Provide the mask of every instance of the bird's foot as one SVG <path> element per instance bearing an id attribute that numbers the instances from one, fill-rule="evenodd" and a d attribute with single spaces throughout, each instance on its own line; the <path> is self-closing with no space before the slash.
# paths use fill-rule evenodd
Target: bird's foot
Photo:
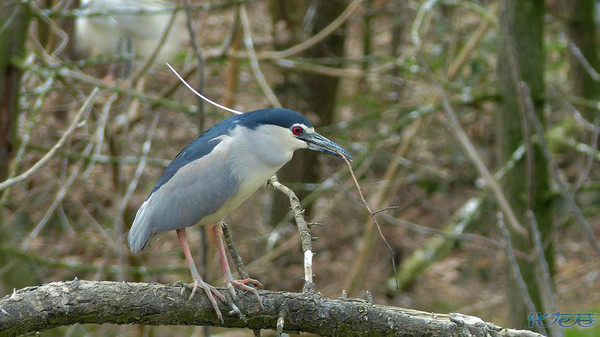
<path id="1" fill-rule="evenodd" d="M 235 288 L 245 291 L 251 292 L 257 299 L 262 309 L 264 309 L 261 299 L 256 289 L 257 288 L 262 289 L 263 285 L 257 280 L 250 278 L 245 279 L 237 280 L 230 279 L 226 280 L 225 284 L 229 291 L 233 299 L 237 299 L 237 296 L 235 292 Z M 254 287 L 247 286 L 248 283 L 254 286 Z"/>
<path id="2" fill-rule="evenodd" d="M 220 321 L 224 323 L 223 317 L 221 312 L 216 301 L 215 296 L 221 300 L 222 302 L 227 303 L 225 296 L 219 292 L 217 288 L 206 283 L 201 279 L 195 279 L 192 285 L 192 292 L 188 300 L 188 301 L 192 299 L 197 292 L 200 287 L 206 294 L 210 302 Z"/>

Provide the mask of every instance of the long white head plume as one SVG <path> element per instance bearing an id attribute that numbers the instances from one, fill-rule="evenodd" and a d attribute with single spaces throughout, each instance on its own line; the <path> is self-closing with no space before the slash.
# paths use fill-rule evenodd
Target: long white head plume
<path id="1" fill-rule="evenodd" d="M 177 71 L 168 63 L 167 64 L 167 65 L 175 74 L 182 82 L 182 83 L 196 95 L 206 102 L 216 107 L 229 112 L 236 114 L 242 114 L 242 112 L 226 107 L 215 102 L 214 102 L 201 94 L 197 91 L 183 79 Z"/>

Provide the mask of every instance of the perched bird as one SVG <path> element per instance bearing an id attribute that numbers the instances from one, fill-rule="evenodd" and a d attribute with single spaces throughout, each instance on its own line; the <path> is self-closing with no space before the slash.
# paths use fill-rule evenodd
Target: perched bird
<path id="1" fill-rule="evenodd" d="M 214 231 L 227 286 L 235 299 L 234 287 L 256 293 L 255 289 L 245 285 L 250 283 L 260 286 L 258 281 L 251 279 L 237 281 L 233 279 L 228 263 L 223 243 L 221 223 L 225 216 L 235 209 L 260 187 L 266 185 L 268 179 L 293 157 L 294 150 L 308 149 L 352 160 L 351 155 L 340 146 L 317 133 L 308 119 L 297 112 L 286 109 L 273 108 L 254 111 L 232 116 L 215 125 L 183 149 L 168 166 L 150 194 L 138 210 L 128 236 L 128 244 L 133 253 L 141 252 L 152 235 L 175 229 L 194 280 L 191 298 L 200 287 L 204 290 L 219 318 L 223 320 L 214 296 L 225 302 L 225 297 L 215 288 L 205 283 L 197 271 L 187 242 L 185 228 L 195 225 L 217 224 Z"/>
<path id="2" fill-rule="evenodd" d="M 77 47 L 80 51 L 84 51 L 93 55 L 104 54 L 132 54 L 137 58 L 146 59 L 151 56 L 155 48 L 160 41 L 163 33 L 168 27 L 172 12 L 164 9 L 173 5 L 166 1 L 156 0 L 81 0 L 81 10 L 93 12 L 106 12 L 106 15 L 81 16 L 76 19 L 75 24 Z M 155 59 L 155 63 L 163 63 L 173 58 L 180 49 L 184 41 L 185 33 L 183 20 L 177 15 L 166 39 Z"/>

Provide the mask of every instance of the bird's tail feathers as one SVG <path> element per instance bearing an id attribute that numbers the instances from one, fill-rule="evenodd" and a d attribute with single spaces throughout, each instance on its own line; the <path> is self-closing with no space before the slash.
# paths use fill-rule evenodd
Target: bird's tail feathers
<path id="1" fill-rule="evenodd" d="M 152 226 L 148 222 L 151 218 L 148 213 L 147 205 L 149 200 L 148 198 L 141 206 L 137 213 L 130 230 L 128 234 L 128 244 L 132 253 L 137 253 L 142 251 L 149 239 L 152 234 Z"/>

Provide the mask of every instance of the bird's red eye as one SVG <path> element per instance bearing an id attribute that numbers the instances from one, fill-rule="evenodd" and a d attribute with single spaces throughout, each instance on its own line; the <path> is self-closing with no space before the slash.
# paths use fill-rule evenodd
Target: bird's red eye
<path id="1" fill-rule="evenodd" d="M 299 126 L 294 126 L 292 129 L 292 133 L 297 136 L 303 133 L 303 129 Z"/>

